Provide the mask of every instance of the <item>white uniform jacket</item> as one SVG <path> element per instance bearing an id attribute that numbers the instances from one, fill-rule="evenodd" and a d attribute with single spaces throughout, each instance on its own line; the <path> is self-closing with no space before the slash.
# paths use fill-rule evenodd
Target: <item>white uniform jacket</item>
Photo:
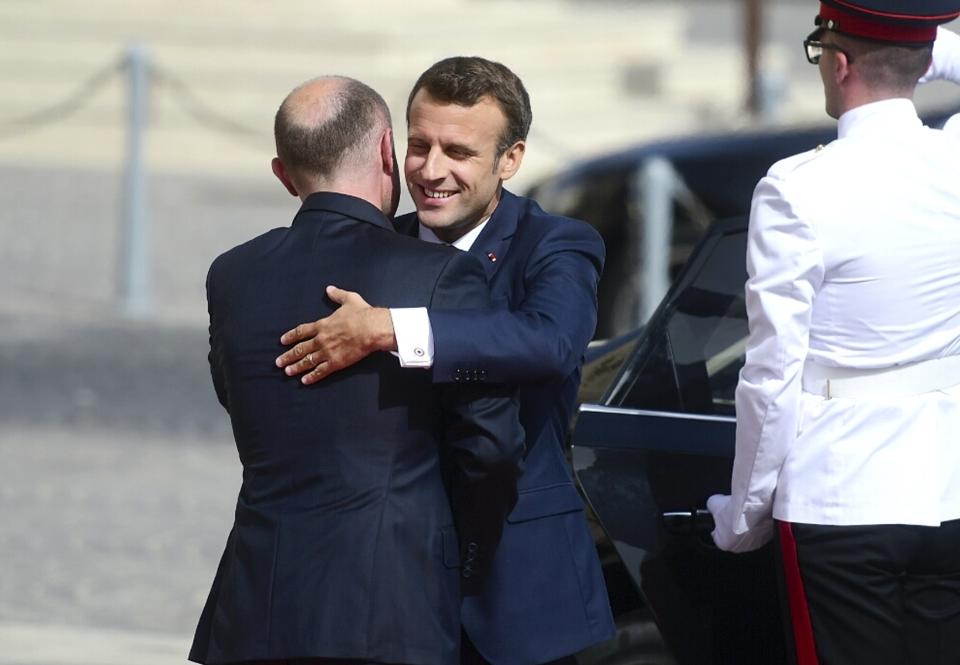
<path id="1" fill-rule="evenodd" d="M 771 516 L 784 521 L 829 525 L 901 523 L 933 526 L 960 516 L 960 389 L 954 388 L 905 397 L 827 398 L 802 391 L 804 362 L 857 369 L 878 368 L 960 354 L 960 138 L 922 126 L 911 101 L 899 98 L 865 105 L 845 113 L 839 120 L 839 138 L 830 145 L 777 162 L 754 192 L 748 237 L 746 301 L 750 328 L 746 361 L 736 393 L 737 429 L 731 500 L 721 507 L 714 503 L 718 541 L 756 540 L 740 550 L 760 546 L 772 529 Z"/>

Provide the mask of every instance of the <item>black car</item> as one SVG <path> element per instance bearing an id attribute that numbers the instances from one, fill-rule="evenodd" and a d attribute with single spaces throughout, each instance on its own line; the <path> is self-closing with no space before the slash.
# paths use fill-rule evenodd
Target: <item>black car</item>
<path id="1" fill-rule="evenodd" d="M 757 182 L 775 161 L 836 139 L 836 124 L 803 128 L 750 131 L 678 138 L 639 145 L 578 163 L 533 186 L 527 193 L 550 212 L 585 220 L 599 231 L 607 246 L 607 258 L 599 289 L 598 337 L 608 339 L 628 332 L 644 322 L 709 226 L 716 220 L 748 215 L 752 192 Z M 649 254 L 650 212 L 663 208 L 671 221 L 660 253 Z M 924 123 L 937 128 L 960 109 L 955 107 L 923 115 Z M 659 178 L 647 178 L 647 172 L 668 171 Z M 663 287 L 650 289 L 650 277 L 660 281 Z M 665 169 L 649 169 L 659 162 Z"/>
<path id="2" fill-rule="evenodd" d="M 578 481 L 616 556 L 603 556 L 615 614 L 635 618 L 651 613 L 670 654 L 681 665 L 734 664 L 778 664 L 786 661 L 779 619 L 771 546 L 752 553 L 736 555 L 718 551 L 711 542 L 712 520 L 704 508 L 708 495 L 728 492 L 734 448 L 734 392 L 744 357 L 747 328 L 744 300 L 746 223 L 745 217 L 713 224 L 648 324 L 632 338 L 603 347 L 586 366 L 586 390 L 613 377 L 604 393 L 596 402 L 582 404 L 574 430 L 572 460 Z M 645 660 L 639 656 L 624 662 L 670 662 L 662 655 Z"/>
<path id="3" fill-rule="evenodd" d="M 778 665 L 788 662 L 780 620 L 772 545 L 744 555 L 720 552 L 711 542 L 712 518 L 704 507 L 710 494 L 729 493 L 735 441 L 734 393 L 744 359 L 748 329 L 744 297 L 747 218 L 753 187 L 775 160 L 834 139 L 835 126 L 812 129 L 687 139 L 643 146 L 581 165 L 545 183 L 533 192 L 549 210 L 589 220 L 602 232 L 608 248 L 607 264 L 600 288 L 599 337 L 621 336 L 589 349 L 580 393 L 581 405 L 573 428 L 571 458 L 576 477 L 586 499 L 620 635 L 614 641 L 579 655 L 580 663 L 612 665 Z M 646 323 L 622 335 L 624 322 L 637 315 L 636 289 L 622 283 L 636 284 L 637 245 L 625 239 L 642 233 L 647 220 L 637 215 L 635 174 L 652 158 L 668 159 L 677 177 L 681 196 L 674 196 L 671 268 L 672 285 Z M 941 126 L 958 108 L 924 116 L 926 125 Z"/>

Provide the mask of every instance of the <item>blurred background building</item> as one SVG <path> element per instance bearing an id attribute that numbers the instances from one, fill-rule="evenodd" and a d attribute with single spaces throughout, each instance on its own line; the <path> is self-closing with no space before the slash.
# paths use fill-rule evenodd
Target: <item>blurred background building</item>
<path id="1" fill-rule="evenodd" d="M 207 266 L 218 253 L 269 228 L 288 224 L 298 205 L 270 174 L 273 114 L 288 90 L 322 73 L 350 74 L 380 90 L 392 108 L 402 160 L 405 98 L 418 73 L 443 56 L 471 53 L 502 61 L 520 75 L 532 96 L 534 120 L 525 163 L 510 188 L 520 192 L 582 160 L 641 142 L 701 134 L 826 124 L 817 69 L 805 63 L 800 42 L 812 28 L 815 0 L 356 0 L 346 3 L 321 0 L 233 1 L 0 0 L 0 417 L 0 466 L 7 476 L 0 486 L 0 665 L 182 663 L 230 525 L 240 471 L 226 415 L 217 404 L 207 377 L 204 284 Z M 935 85 L 921 91 L 921 106 L 957 103 L 957 90 Z"/>

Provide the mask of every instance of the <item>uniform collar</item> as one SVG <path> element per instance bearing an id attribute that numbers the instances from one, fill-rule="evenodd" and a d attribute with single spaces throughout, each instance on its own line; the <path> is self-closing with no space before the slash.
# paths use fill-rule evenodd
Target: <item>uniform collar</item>
<path id="1" fill-rule="evenodd" d="M 843 138 L 866 131 L 872 133 L 886 131 L 897 128 L 912 128 L 922 126 L 922 122 L 918 117 L 915 106 L 910 99 L 902 98 L 896 98 L 874 102 L 859 106 L 844 113 L 838 120 L 838 138 Z"/>
<path id="2" fill-rule="evenodd" d="M 295 224 L 303 213 L 318 211 L 330 212 L 373 224 L 379 227 L 393 231 L 393 226 L 380 210 L 367 201 L 353 196 L 334 192 L 318 192 L 309 195 L 303 202 L 301 207 L 294 219 Z"/>

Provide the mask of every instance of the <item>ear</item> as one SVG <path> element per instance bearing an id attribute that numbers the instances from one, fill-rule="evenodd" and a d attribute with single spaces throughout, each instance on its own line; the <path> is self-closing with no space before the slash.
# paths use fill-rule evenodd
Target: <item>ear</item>
<path id="1" fill-rule="evenodd" d="M 521 140 L 516 142 L 501 155 L 498 166 L 499 176 L 501 180 L 507 180 L 513 176 L 520 168 L 525 151 L 525 141 Z"/>
<path id="2" fill-rule="evenodd" d="M 831 59 L 832 65 L 832 74 L 835 81 L 838 85 L 842 85 L 851 75 L 851 67 L 846 53 L 839 51 L 835 51 Z"/>
<path id="3" fill-rule="evenodd" d="M 393 176 L 397 169 L 397 165 L 395 155 L 392 128 L 387 128 L 382 135 L 379 144 L 379 150 L 382 170 L 385 175 Z"/>
<path id="4" fill-rule="evenodd" d="M 294 185 L 289 177 L 283 164 L 278 157 L 272 159 L 271 165 L 273 173 L 280 181 L 291 195 L 299 198 L 299 194 L 295 185 Z"/>

